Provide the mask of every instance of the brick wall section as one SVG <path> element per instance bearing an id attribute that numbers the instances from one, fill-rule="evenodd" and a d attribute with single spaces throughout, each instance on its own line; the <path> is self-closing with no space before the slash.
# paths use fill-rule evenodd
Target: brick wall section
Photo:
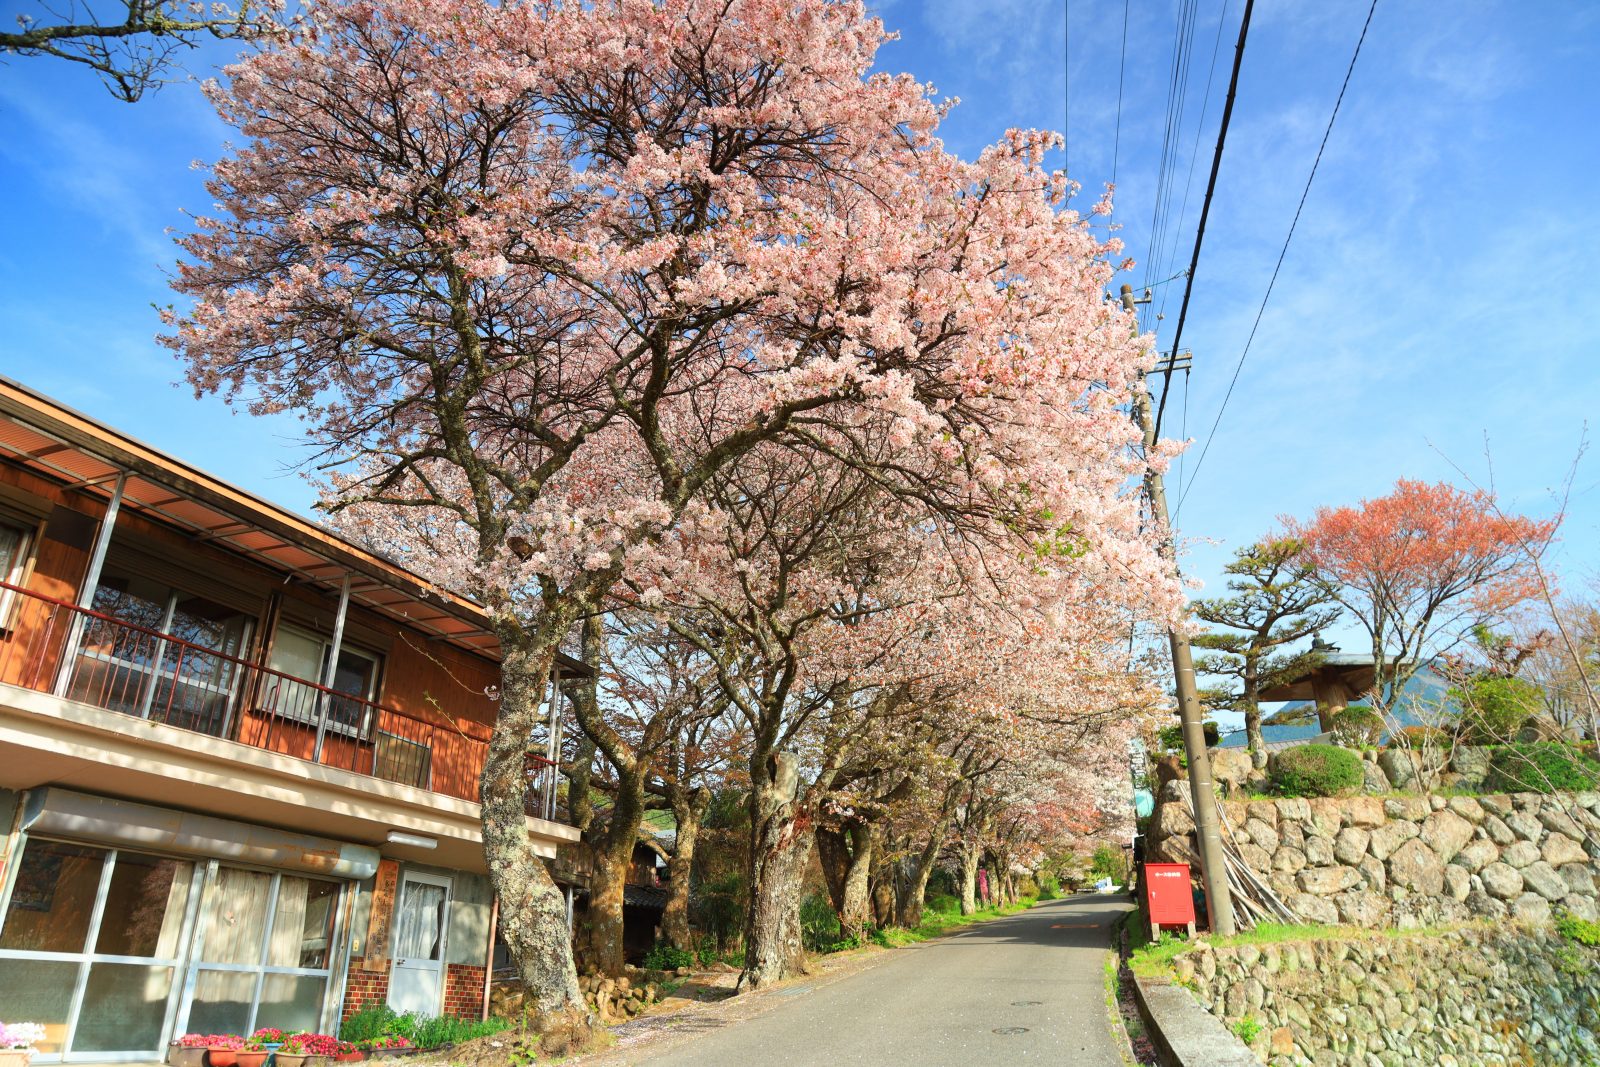
<path id="1" fill-rule="evenodd" d="M 347 1018 L 368 1005 L 385 1003 L 387 998 L 389 975 L 387 970 L 369 972 L 361 969 L 364 959 L 352 957 L 347 977 L 341 1018 Z"/>
<path id="2" fill-rule="evenodd" d="M 452 1016 L 478 1018 L 482 1013 L 486 971 L 485 967 L 463 964 L 449 964 L 446 969 L 444 1014 Z"/>

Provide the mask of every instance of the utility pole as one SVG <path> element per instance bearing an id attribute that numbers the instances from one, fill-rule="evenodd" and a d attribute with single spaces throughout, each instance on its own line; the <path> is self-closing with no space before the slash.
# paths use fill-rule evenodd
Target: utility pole
<path id="1" fill-rule="evenodd" d="M 1221 937 L 1235 934 L 1235 923 L 1221 837 L 1210 762 L 1204 734 L 1202 709 L 1198 697 L 1189 637 L 1176 628 L 1169 628 L 1169 640 L 1193 805 L 1199 855 L 1212 931 Z M 1162 555 L 1177 569 L 1175 545 L 1171 536 L 1163 476 L 1152 471 L 1144 479 L 1154 515 L 1163 528 Z M 1156 440 L 1147 388 L 1139 387 L 1134 400 L 1136 418 L 1142 432 L 1147 456 L 1154 450 Z M 1121 286 L 1121 303 L 1131 313 L 1137 311 L 1131 285 Z"/>

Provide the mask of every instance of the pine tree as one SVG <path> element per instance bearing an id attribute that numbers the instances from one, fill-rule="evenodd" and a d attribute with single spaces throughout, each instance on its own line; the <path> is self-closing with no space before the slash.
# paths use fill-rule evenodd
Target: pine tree
<path id="1" fill-rule="evenodd" d="M 1239 550 L 1227 568 L 1229 596 L 1203 600 L 1192 605 L 1192 615 L 1216 628 L 1196 636 L 1192 644 L 1217 654 L 1201 656 L 1198 665 L 1200 672 L 1227 680 L 1226 684 L 1203 691 L 1202 699 L 1210 706 L 1244 714 L 1248 746 L 1257 767 L 1266 763 L 1258 694 L 1265 688 L 1297 677 L 1313 667 L 1320 653 L 1312 649 L 1296 653 L 1278 651 L 1330 625 L 1341 613 L 1333 591 L 1303 557 L 1304 543 L 1294 538 L 1276 536 Z"/>

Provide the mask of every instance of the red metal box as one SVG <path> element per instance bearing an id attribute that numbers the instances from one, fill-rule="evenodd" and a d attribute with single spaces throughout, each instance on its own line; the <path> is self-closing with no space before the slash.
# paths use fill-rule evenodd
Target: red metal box
<path id="1" fill-rule="evenodd" d="M 1188 865 L 1181 863 L 1145 863 L 1142 882 L 1147 917 L 1153 934 L 1163 926 L 1184 926 L 1192 932 L 1196 918 Z"/>

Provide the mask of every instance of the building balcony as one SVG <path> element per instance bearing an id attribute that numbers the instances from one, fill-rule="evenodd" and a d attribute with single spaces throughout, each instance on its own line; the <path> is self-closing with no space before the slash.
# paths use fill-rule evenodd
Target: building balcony
<path id="1" fill-rule="evenodd" d="M 434 721 L 209 647 L 206 633 L 171 633 L 0 581 L 0 682 L 168 729 L 145 729 L 145 735 L 180 739 L 185 734 L 196 734 L 301 762 L 476 804 L 479 779 L 487 753 L 490 726 L 439 714 Z M 528 816 L 549 822 L 557 820 L 556 768 L 549 760 L 529 754 Z M 116 716 L 97 720 L 116 724 Z"/>

